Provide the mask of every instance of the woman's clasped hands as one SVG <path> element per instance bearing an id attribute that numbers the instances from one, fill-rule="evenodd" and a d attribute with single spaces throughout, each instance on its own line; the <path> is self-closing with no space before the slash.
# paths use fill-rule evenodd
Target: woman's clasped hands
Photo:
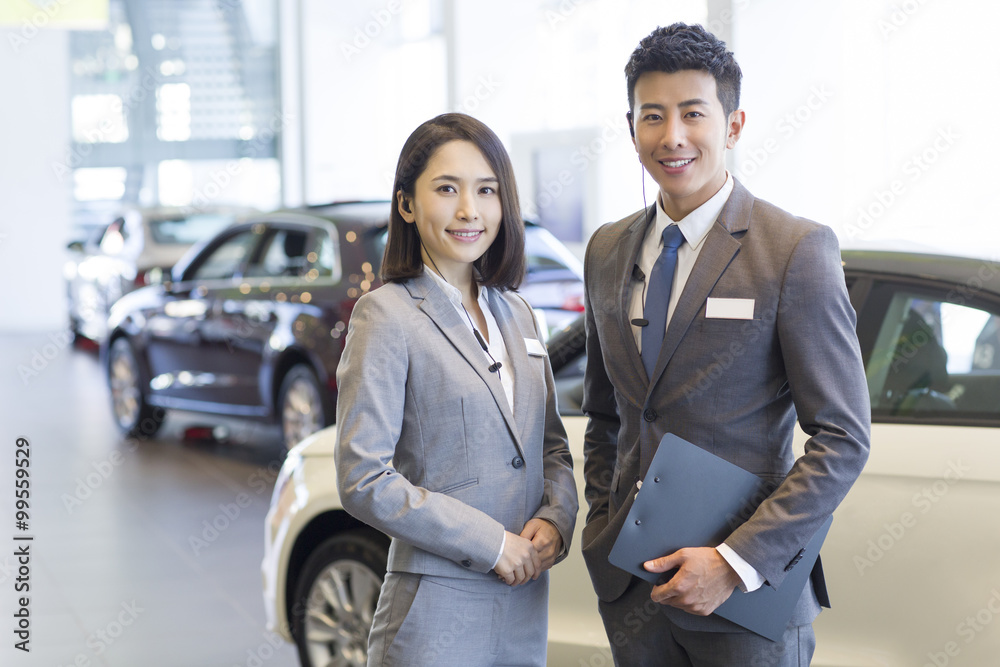
<path id="1" fill-rule="evenodd" d="M 531 580 L 536 580 L 543 572 L 552 567 L 562 550 L 562 538 L 553 524 L 543 519 L 533 518 L 527 522 L 519 536 L 507 531 L 502 554 L 494 569 L 500 579 L 509 585 L 516 586 Z"/>

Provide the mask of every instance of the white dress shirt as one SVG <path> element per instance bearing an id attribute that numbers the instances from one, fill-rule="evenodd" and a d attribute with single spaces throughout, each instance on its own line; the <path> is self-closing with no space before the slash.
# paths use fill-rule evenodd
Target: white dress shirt
<path id="1" fill-rule="evenodd" d="M 488 353 L 483 351 L 484 362 L 488 365 L 500 361 L 499 376 L 507 402 L 513 415 L 514 408 L 513 399 L 514 385 L 513 366 L 510 362 L 505 343 L 489 304 L 486 287 L 478 286 L 478 301 L 487 325 L 488 339 L 487 343 Z M 462 295 L 459 289 L 451 285 L 431 268 L 425 265 L 424 270 L 430 274 L 455 308 L 461 319 L 467 326 L 472 335 L 475 329 L 473 322 L 462 303 Z M 494 569 L 502 556 L 506 541 L 506 530 L 502 540 L 499 554 L 493 564 Z"/>
<path id="2" fill-rule="evenodd" d="M 646 282 L 661 251 L 663 244 L 662 237 L 664 229 L 671 224 L 677 224 L 685 240 L 677 250 L 677 260 L 666 320 L 668 325 L 694 265 L 704 244 L 704 240 L 731 194 L 734 186 L 732 176 L 727 172 L 726 180 L 721 189 L 706 202 L 679 221 L 673 221 L 664 210 L 658 197 L 656 218 L 648 228 L 636 262 L 644 277 L 640 280 L 633 276 L 629 301 L 629 320 L 643 317 L 645 296 L 648 286 Z M 757 590 L 764 582 L 762 575 L 727 545 L 723 543 L 716 549 L 737 573 L 741 580 L 740 588 L 745 592 Z M 642 327 L 633 325 L 633 332 L 638 350 L 641 354 Z"/>

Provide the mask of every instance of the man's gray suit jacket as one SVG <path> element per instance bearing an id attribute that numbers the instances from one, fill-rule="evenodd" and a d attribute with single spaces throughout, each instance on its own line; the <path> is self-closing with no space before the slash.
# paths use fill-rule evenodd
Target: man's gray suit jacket
<path id="1" fill-rule="evenodd" d="M 799 560 L 802 549 L 847 493 L 868 459 L 871 406 L 836 237 L 830 228 L 793 216 L 752 195 L 737 181 L 715 224 L 710 228 L 669 324 L 652 378 L 648 379 L 635 343 L 628 312 L 628 294 L 641 242 L 655 214 L 655 206 L 599 229 L 590 240 L 585 263 L 588 359 L 583 409 L 590 418 L 585 439 L 586 496 L 590 506 L 581 545 L 598 596 L 607 603 L 620 597 L 630 583 L 632 575 L 609 564 L 606 558 L 662 435 L 671 432 L 771 482 L 774 492 L 724 541 L 776 588 Z M 792 626 L 812 622 L 821 605 L 830 606 L 819 562 L 792 618 Z M 707 318 L 706 303 L 708 298 L 754 299 L 752 320 Z M 737 631 L 742 629 L 719 616 L 699 617 L 668 607 L 664 610 L 678 626 L 691 630 Z M 795 418 L 809 437 L 802 457 L 795 461 L 792 446 Z"/>
<path id="2" fill-rule="evenodd" d="M 517 293 L 489 290 L 489 303 L 507 348 L 514 380 L 513 414 L 496 373 L 488 371 L 490 362 L 449 299 L 427 273 L 402 283 L 389 283 L 358 299 L 350 320 L 344 353 L 337 372 L 338 388 L 336 466 L 342 505 L 352 515 L 392 537 L 387 570 L 474 579 L 490 571 L 500 552 L 505 529 L 518 535 L 531 517 L 553 522 L 568 550 L 579 504 L 566 435 L 557 411 L 552 372 L 544 352 L 528 352 L 526 340 L 542 340 L 529 306 Z"/>

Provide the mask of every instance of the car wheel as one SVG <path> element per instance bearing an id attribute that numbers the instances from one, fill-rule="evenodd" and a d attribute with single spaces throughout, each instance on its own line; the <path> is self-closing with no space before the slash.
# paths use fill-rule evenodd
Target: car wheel
<path id="1" fill-rule="evenodd" d="M 367 641 L 386 568 L 388 548 L 382 535 L 369 530 L 358 530 L 335 535 L 320 544 L 307 559 L 296 587 L 291 615 L 292 631 L 303 667 L 323 667 L 330 665 L 345 667 L 364 667 L 367 663 Z"/>
<path id="2" fill-rule="evenodd" d="M 125 337 L 118 337 L 112 344 L 109 352 L 108 369 L 113 414 L 117 425 L 127 436 L 140 437 L 148 437 L 154 435 L 162 425 L 165 417 L 165 410 L 148 404 L 142 388 L 140 370 L 132 343 Z"/>
<path id="3" fill-rule="evenodd" d="M 331 414 L 325 394 L 311 368 L 305 364 L 297 364 L 291 368 L 282 381 L 279 397 L 279 409 L 284 443 L 289 449 L 308 436 L 322 429 L 332 421 L 327 416 Z"/>

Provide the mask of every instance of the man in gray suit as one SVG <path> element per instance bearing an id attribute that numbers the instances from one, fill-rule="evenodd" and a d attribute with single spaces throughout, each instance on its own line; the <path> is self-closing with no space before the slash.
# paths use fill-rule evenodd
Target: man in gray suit
<path id="1" fill-rule="evenodd" d="M 617 665 L 801 665 L 810 662 L 815 642 L 811 624 L 821 606 L 830 606 L 818 561 L 781 642 L 771 642 L 711 613 L 735 591 L 780 586 L 814 533 L 842 500 L 868 459 L 870 407 L 852 307 L 847 294 L 836 237 L 829 228 L 789 214 L 751 195 L 725 168 L 725 154 L 739 139 L 746 118 L 739 106 L 740 68 L 723 43 L 699 26 L 676 24 L 645 37 L 626 65 L 632 134 L 639 161 L 660 187 L 655 204 L 596 231 L 586 254 L 587 367 L 583 408 L 590 419 L 585 440 L 586 495 L 590 505 L 582 545 Z M 655 587 L 609 564 L 607 557 L 662 436 L 669 431 L 763 478 L 775 489 L 719 547 L 694 545 L 646 563 L 648 571 L 677 573 Z M 809 438 L 803 456 L 795 460 L 791 447 L 796 417 Z"/>

